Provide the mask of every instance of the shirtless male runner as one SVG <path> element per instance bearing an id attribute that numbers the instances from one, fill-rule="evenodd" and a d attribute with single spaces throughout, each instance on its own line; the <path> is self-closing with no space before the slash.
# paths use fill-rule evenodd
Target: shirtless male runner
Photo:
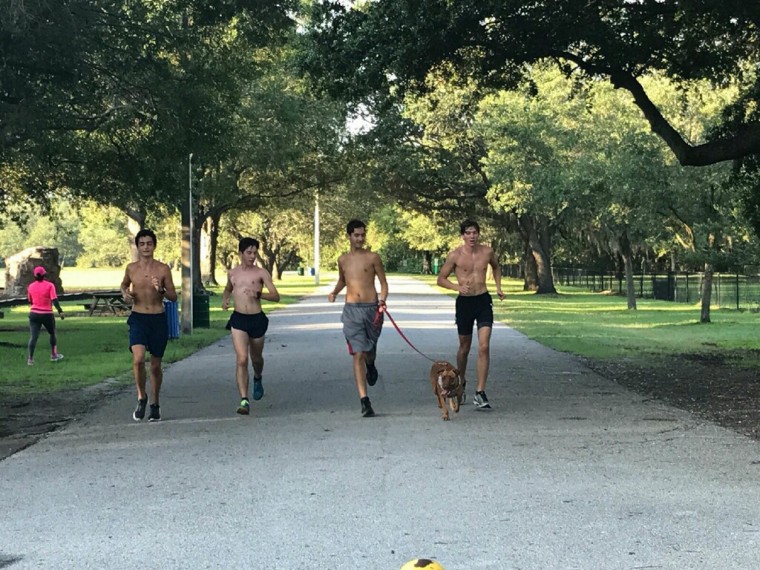
<path id="1" fill-rule="evenodd" d="M 350 246 L 350 251 L 340 256 L 338 262 L 339 278 L 333 290 L 328 296 L 329 302 L 334 302 L 337 296 L 343 288 L 347 287 L 344 307 L 342 314 L 343 331 L 348 345 L 348 349 L 353 358 L 353 369 L 355 380 L 361 403 L 361 413 L 363 417 L 371 417 L 375 415 L 367 393 L 367 384 L 372 386 L 377 382 L 378 372 L 375 364 L 377 343 L 382 329 L 385 303 L 388 295 L 388 286 L 383 264 L 379 255 L 364 249 L 366 238 L 366 226 L 362 221 L 354 219 L 348 222 L 346 231 Z M 379 299 L 375 286 L 376 276 L 380 283 L 380 294 Z"/>
<path id="2" fill-rule="evenodd" d="M 168 341 L 168 329 L 163 300 L 177 301 L 177 295 L 169 266 L 154 259 L 154 252 L 157 242 L 155 233 L 147 228 L 136 233 L 135 240 L 139 260 L 128 264 L 121 286 L 121 291 L 124 301 L 132 304 L 132 310 L 127 322 L 129 329 L 129 343 L 133 358 L 133 369 L 137 393 L 138 403 L 133 415 L 134 421 L 141 421 L 145 416 L 147 402 L 145 359 L 146 351 L 150 352 L 151 403 L 148 421 L 153 422 L 161 420 L 159 397 L 163 376 L 161 363 Z"/>
<path id="3" fill-rule="evenodd" d="M 248 360 L 250 354 L 254 375 L 253 400 L 260 400 L 264 394 L 262 378 L 264 364 L 263 349 L 269 321 L 261 308 L 261 299 L 279 303 L 280 296 L 268 271 L 255 265 L 258 254 L 259 243 L 255 238 L 246 237 L 239 241 L 240 264 L 228 272 L 228 281 L 223 293 L 222 310 L 228 310 L 231 295 L 234 301 L 234 310 L 226 326 L 230 330 L 236 357 L 236 381 L 241 400 L 237 410 L 238 414 L 247 415 L 251 412 L 248 394 L 249 387 Z M 265 286 L 268 292 L 262 292 Z"/>
<path id="4" fill-rule="evenodd" d="M 438 286 L 459 292 L 456 302 L 456 321 L 459 337 L 459 347 L 457 355 L 457 366 L 465 383 L 466 368 L 472 341 L 473 324 L 477 321 L 478 339 L 477 386 L 473 404 L 479 409 L 490 409 L 491 407 L 485 392 L 490 362 L 490 341 L 493 323 L 492 299 L 486 288 L 486 273 L 488 265 L 492 266 L 497 296 L 503 301 L 504 297 L 501 286 L 501 270 L 496 256 L 492 248 L 479 244 L 480 227 L 476 221 L 466 220 L 460 224 L 460 233 L 464 244 L 449 253 L 437 279 Z M 453 270 L 456 276 L 456 284 L 448 279 Z"/>

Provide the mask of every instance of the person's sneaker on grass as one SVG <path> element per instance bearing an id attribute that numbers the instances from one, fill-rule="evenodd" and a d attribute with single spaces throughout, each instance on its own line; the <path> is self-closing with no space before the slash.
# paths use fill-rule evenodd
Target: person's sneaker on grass
<path id="1" fill-rule="evenodd" d="M 250 411 L 250 404 L 248 398 L 242 398 L 240 402 L 239 406 L 236 411 L 237 414 L 244 415 L 249 415 Z"/>
<path id="2" fill-rule="evenodd" d="M 30 366 L 34 365 L 34 361 L 33 358 L 28 358 L 27 362 L 28 366 Z"/>
<path id="3" fill-rule="evenodd" d="M 141 421 L 145 417 L 145 413 L 148 400 L 147 397 L 143 399 L 138 399 L 137 407 L 135 409 L 133 413 L 133 419 L 136 421 Z"/>
<path id="4" fill-rule="evenodd" d="M 59 353 L 56 353 L 51 355 L 50 359 L 52 362 L 56 362 L 61 360 L 65 357 L 63 355 Z"/>
<path id="5" fill-rule="evenodd" d="M 491 409 L 491 406 L 487 397 L 484 391 L 477 391 L 474 398 L 473 403 L 477 409 Z"/>
<path id="6" fill-rule="evenodd" d="M 148 419 L 149 422 L 155 422 L 161 420 L 160 410 L 160 406 L 157 404 L 151 404 Z"/>
<path id="7" fill-rule="evenodd" d="M 363 397 L 365 398 L 361 398 L 361 413 L 363 417 L 373 417 L 375 414 L 368 397 Z"/>
<path id="8" fill-rule="evenodd" d="M 262 380 L 263 380 L 260 376 L 259 378 L 253 377 L 253 399 L 258 401 L 262 398 L 264 394 L 264 390 Z"/>
<path id="9" fill-rule="evenodd" d="M 369 386 L 374 386 L 378 379 L 378 371 L 374 363 L 366 363 L 366 370 L 367 382 Z"/>

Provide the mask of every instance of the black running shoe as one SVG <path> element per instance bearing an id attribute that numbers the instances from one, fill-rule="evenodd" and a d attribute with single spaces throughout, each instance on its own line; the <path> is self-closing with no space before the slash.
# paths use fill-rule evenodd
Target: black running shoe
<path id="1" fill-rule="evenodd" d="M 236 411 L 237 414 L 244 415 L 249 415 L 250 413 L 250 407 L 249 400 L 246 398 L 242 398 L 239 406 Z"/>
<path id="2" fill-rule="evenodd" d="M 363 417 L 373 417 L 375 414 L 368 397 L 361 398 L 361 412 Z"/>
<path id="3" fill-rule="evenodd" d="M 141 421 L 144 417 L 148 399 L 144 398 L 145 399 L 138 399 L 137 407 L 135 409 L 133 413 L 133 419 L 136 421 Z"/>
<path id="4" fill-rule="evenodd" d="M 478 391 L 475 395 L 473 403 L 477 409 L 485 410 L 486 409 L 491 409 L 491 406 L 486 395 L 484 391 Z"/>
<path id="5" fill-rule="evenodd" d="M 161 420 L 160 410 L 160 406 L 157 404 L 151 404 L 148 419 L 149 422 L 155 422 Z"/>
<path id="6" fill-rule="evenodd" d="M 374 386 L 378 379 L 378 371 L 374 363 L 371 364 L 367 363 L 366 370 L 367 382 L 369 386 Z"/>

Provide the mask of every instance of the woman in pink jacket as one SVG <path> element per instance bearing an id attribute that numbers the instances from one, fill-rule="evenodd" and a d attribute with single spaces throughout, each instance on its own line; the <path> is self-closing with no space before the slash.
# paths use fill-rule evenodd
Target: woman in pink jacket
<path id="1" fill-rule="evenodd" d="M 50 360 L 56 362 L 65 358 L 57 350 L 57 344 L 55 322 L 52 308 L 54 304 L 62 320 L 63 312 L 57 298 L 55 287 L 51 282 L 43 280 L 46 272 L 43 266 L 39 266 L 34 269 L 34 280 L 28 287 L 28 298 L 31 304 L 29 319 L 31 336 L 28 345 L 28 365 L 34 365 L 33 357 L 39 335 L 43 326 L 50 335 L 51 355 Z"/>

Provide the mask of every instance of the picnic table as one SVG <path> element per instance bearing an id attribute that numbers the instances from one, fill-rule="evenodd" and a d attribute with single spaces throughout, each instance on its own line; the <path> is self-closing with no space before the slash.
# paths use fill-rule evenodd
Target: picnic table
<path id="1" fill-rule="evenodd" d="M 120 292 L 116 293 L 112 292 L 96 292 L 92 294 L 92 301 L 89 305 L 88 311 L 88 315 L 91 316 L 97 311 L 99 313 L 111 313 L 115 315 L 124 312 L 130 312 L 131 306 L 125 303 Z"/>

